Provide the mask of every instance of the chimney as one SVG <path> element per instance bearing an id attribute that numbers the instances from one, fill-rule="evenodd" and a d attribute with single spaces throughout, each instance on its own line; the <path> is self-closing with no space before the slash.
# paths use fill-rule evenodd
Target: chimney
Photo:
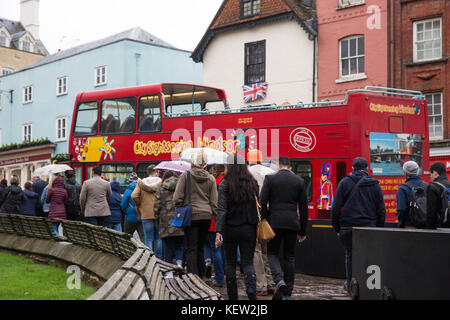
<path id="1" fill-rule="evenodd" d="M 26 30 L 30 32 L 36 40 L 39 39 L 39 0 L 20 0 L 20 21 Z"/>

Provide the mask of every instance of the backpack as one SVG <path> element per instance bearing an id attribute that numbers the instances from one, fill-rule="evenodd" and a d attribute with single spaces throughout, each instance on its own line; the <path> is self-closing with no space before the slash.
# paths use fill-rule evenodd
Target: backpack
<path id="1" fill-rule="evenodd" d="M 426 187 L 426 183 L 422 182 L 420 186 L 414 186 L 409 183 L 403 184 L 408 187 L 411 191 L 408 197 L 409 212 L 409 216 L 412 223 L 415 227 L 420 228 L 425 228 L 426 224 L 427 214 L 427 206 Z"/>
<path id="2" fill-rule="evenodd" d="M 436 181 L 433 181 L 444 189 L 443 190 L 441 194 L 442 208 L 442 210 L 439 217 L 440 227 L 449 228 L 450 228 L 450 187 L 447 187 L 443 185 L 443 184 Z"/>

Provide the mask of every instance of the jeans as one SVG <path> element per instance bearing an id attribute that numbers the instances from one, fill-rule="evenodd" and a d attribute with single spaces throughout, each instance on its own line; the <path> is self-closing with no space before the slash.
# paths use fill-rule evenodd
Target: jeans
<path id="1" fill-rule="evenodd" d="M 201 278 L 203 278 L 205 272 L 204 257 L 204 244 L 206 243 L 208 231 L 212 220 L 193 220 L 191 226 L 184 228 L 185 237 L 186 243 L 186 261 L 187 269 L 188 273 L 192 273 L 197 275 Z"/>
<path id="2" fill-rule="evenodd" d="M 144 240 L 144 233 L 141 221 L 134 222 L 134 221 L 125 220 L 124 223 L 124 232 L 130 234 L 132 237 L 134 233 L 136 230 L 138 234 L 141 241 L 142 243 Z"/>
<path id="3" fill-rule="evenodd" d="M 214 232 L 208 232 L 208 244 L 210 249 L 213 262 L 214 266 L 214 270 L 215 278 L 216 282 L 223 282 L 224 280 L 224 270 L 225 262 L 223 246 L 217 247 L 216 246 L 215 241 L 216 237 L 216 233 Z"/>
<path id="4" fill-rule="evenodd" d="M 121 223 L 105 223 L 105 227 L 106 227 L 113 230 L 120 232 L 122 232 L 122 227 Z"/>
<path id="5" fill-rule="evenodd" d="M 102 226 L 107 227 L 105 220 L 108 217 L 104 216 L 106 217 L 85 217 L 85 221 L 86 223 L 98 226 Z"/>
<path id="6" fill-rule="evenodd" d="M 345 230 L 341 229 L 339 233 L 340 233 L 339 238 L 344 247 L 345 251 L 345 256 L 346 278 L 346 283 L 349 288 L 350 284 L 352 275 L 352 230 L 350 229 Z"/>
<path id="7" fill-rule="evenodd" d="M 142 221 L 142 225 L 144 230 L 145 240 L 145 245 L 151 249 L 155 254 L 157 258 L 161 259 L 162 257 L 162 242 L 159 236 L 158 225 L 158 224 L 157 220 L 153 219 L 145 219 L 143 220 Z"/>
<path id="8" fill-rule="evenodd" d="M 240 262 L 245 274 L 246 272 L 254 273 L 254 268 L 253 261 L 256 242 L 256 226 L 246 224 L 238 226 L 226 226 L 224 231 L 223 238 L 224 242 L 223 243 L 226 262 L 225 273 L 228 278 L 236 278 L 237 251 L 238 252 L 237 248 L 239 245 L 240 257 Z"/>
<path id="9" fill-rule="evenodd" d="M 164 261 L 171 263 L 173 263 L 173 258 L 175 258 L 176 262 L 177 265 L 181 266 L 183 261 L 184 255 L 184 237 L 182 236 L 174 236 L 172 237 L 167 237 L 162 239 L 162 244 L 164 255 Z"/>
<path id="10" fill-rule="evenodd" d="M 55 222 L 57 223 L 52 223 L 53 230 L 56 236 L 59 236 L 58 228 L 60 224 L 59 222 Z"/>
<path id="11" fill-rule="evenodd" d="M 274 229 L 275 234 L 275 238 L 268 242 L 267 247 L 269 264 L 274 282 L 277 284 L 283 279 L 286 284 L 286 289 L 284 293 L 285 296 L 291 296 L 294 284 L 295 274 L 295 249 L 297 241 L 297 232 L 293 230 L 283 229 Z M 281 257 L 279 255 L 280 249 L 283 242 L 283 251 Z"/>

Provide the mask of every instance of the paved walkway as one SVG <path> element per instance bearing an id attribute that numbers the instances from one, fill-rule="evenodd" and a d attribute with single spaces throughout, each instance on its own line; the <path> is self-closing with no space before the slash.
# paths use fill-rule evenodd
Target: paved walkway
<path id="1" fill-rule="evenodd" d="M 294 288 L 292 296 L 294 300 L 350 300 L 350 298 L 343 288 L 344 283 L 344 279 L 338 279 L 313 276 L 301 274 L 296 274 Z M 245 290 L 245 285 L 243 277 L 238 270 L 237 272 L 238 282 L 238 290 L 239 300 L 248 300 Z M 213 280 L 206 280 L 206 283 L 217 291 L 221 293 L 224 298 L 227 299 L 226 286 L 222 287 L 223 288 L 213 286 Z M 271 300 L 273 296 L 269 295 L 270 296 L 258 296 L 258 300 Z"/>

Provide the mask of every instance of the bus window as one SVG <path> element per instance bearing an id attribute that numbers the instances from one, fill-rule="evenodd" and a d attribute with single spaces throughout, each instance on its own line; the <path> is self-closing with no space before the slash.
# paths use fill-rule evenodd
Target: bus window
<path id="1" fill-rule="evenodd" d="M 312 166 L 311 162 L 307 161 L 291 161 L 292 170 L 297 176 L 301 177 L 304 181 L 306 190 L 307 200 L 309 203 L 312 199 Z"/>
<path id="2" fill-rule="evenodd" d="M 342 161 L 338 161 L 336 167 L 336 188 L 340 181 L 347 175 L 346 170 L 346 163 Z"/>
<path id="3" fill-rule="evenodd" d="M 124 187 L 128 186 L 128 180 L 127 180 L 129 176 L 133 171 L 134 169 L 132 164 L 102 164 L 101 166 L 102 170 L 102 174 L 103 176 L 111 181 L 118 181 L 122 187 Z"/>
<path id="4" fill-rule="evenodd" d="M 139 122 L 138 131 L 142 132 L 161 131 L 161 119 L 160 104 L 160 100 L 158 95 L 154 95 L 150 96 L 146 96 L 139 99 Z"/>
<path id="5" fill-rule="evenodd" d="M 148 175 L 146 170 L 149 165 L 153 164 L 155 165 L 159 163 L 157 162 L 153 162 L 155 163 L 149 162 L 145 162 L 147 163 L 139 163 L 137 166 L 136 173 L 138 176 L 138 177 L 142 179 L 147 177 Z"/>
<path id="6" fill-rule="evenodd" d="M 135 126 L 135 117 L 136 101 L 135 97 L 127 97 L 125 98 L 111 99 L 102 101 L 102 116 L 100 132 L 101 134 L 122 133 L 129 133 L 134 132 Z"/>
<path id="7" fill-rule="evenodd" d="M 82 167 L 73 167 L 74 172 L 74 176 L 77 183 L 82 184 Z"/>
<path id="8" fill-rule="evenodd" d="M 74 132 L 74 136 L 80 136 L 95 135 L 97 132 L 97 127 L 98 107 L 97 102 L 81 102 L 78 106 L 75 125 Z"/>

